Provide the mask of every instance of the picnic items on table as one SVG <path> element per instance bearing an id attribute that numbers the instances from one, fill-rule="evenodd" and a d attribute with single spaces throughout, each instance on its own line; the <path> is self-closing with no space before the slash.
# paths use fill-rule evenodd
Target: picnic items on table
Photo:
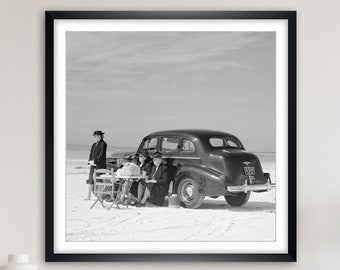
<path id="1" fill-rule="evenodd" d="M 133 163 L 129 162 L 126 162 L 123 167 L 117 170 L 118 171 L 114 174 L 118 177 L 121 176 L 136 176 L 141 175 L 140 167 Z"/>

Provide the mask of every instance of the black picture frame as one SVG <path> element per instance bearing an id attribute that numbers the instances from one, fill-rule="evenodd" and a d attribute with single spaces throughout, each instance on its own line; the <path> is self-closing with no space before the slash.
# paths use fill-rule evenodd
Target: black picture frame
<path id="1" fill-rule="evenodd" d="M 296 228 L 296 156 L 296 43 L 296 11 L 45 11 L 45 18 L 45 88 L 45 159 L 45 241 L 45 261 L 50 262 L 106 262 L 161 261 L 183 261 L 228 262 L 295 262 L 297 257 L 296 247 L 297 243 Z M 149 19 L 193 19 L 214 20 L 218 19 L 239 20 L 288 20 L 288 26 L 288 132 L 288 228 L 288 252 L 281 254 L 274 253 L 262 254 L 234 254 L 149 254 L 100 254 L 96 253 L 90 254 L 58 253 L 54 252 L 54 206 L 54 143 L 55 137 L 54 120 L 54 20 L 75 20 L 86 19 L 90 20 L 95 19 L 101 20 L 108 19 Z"/>

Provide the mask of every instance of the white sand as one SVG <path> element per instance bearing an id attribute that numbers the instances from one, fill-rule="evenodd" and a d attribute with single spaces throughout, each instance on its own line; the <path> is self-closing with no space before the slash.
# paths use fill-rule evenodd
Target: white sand
<path id="1" fill-rule="evenodd" d="M 159 207 L 152 206 L 143 208 L 130 207 L 118 209 L 114 206 L 109 210 L 103 209 L 99 203 L 91 210 L 90 207 L 95 201 L 84 201 L 87 191 L 85 180 L 88 176 L 88 169 L 85 161 L 75 160 L 68 160 L 67 166 L 67 241 L 275 241 L 275 189 L 268 192 L 251 194 L 249 202 L 241 208 L 233 208 L 227 205 L 223 196 L 216 199 L 206 198 L 199 209 Z M 265 172 L 270 172 L 273 180 L 274 176 L 275 162 L 266 161 L 261 163 Z"/>

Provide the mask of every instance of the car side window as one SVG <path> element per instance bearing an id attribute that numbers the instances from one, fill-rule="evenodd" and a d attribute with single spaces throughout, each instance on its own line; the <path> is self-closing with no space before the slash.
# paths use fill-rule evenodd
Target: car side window
<path id="1" fill-rule="evenodd" d="M 157 150 L 158 139 L 155 136 L 154 138 L 150 138 L 145 141 L 142 149 L 147 150 L 149 155 L 150 155 L 156 152 Z"/>
<path id="2" fill-rule="evenodd" d="M 223 138 L 211 138 L 210 137 L 209 142 L 212 147 L 223 147 L 225 146 L 225 142 L 224 142 Z"/>
<path id="3" fill-rule="evenodd" d="M 179 139 L 175 137 L 163 137 L 162 139 L 161 150 L 162 148 L 162 153 L 174 153 L 178 151 L 179 147 Z"/>
<path id="4" fill-rule="evenodd" d="M 191 153 L 195 152 L 195 148 L 193 143 L 189 140 L 187 139 L 183 139 L 182 144 L 182 152 L 187 153 Z"/>

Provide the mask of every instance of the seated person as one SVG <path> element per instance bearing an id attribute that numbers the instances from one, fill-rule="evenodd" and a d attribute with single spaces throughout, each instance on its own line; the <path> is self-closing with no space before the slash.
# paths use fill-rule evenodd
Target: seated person
<path id="1" fill-rule="evenodd" d="M 145 176 L 149 176 L 151 172 L 152 166 L 151 159 L 148 154 L 147 150 L 143 149 L 140 153 L 138 159 L 137 164 L 140 168 L 142 175 L 144 171 Z M 136 202 L 140 202 L 144 193 L 144 192 L 146 185 L 144 178 L 139 181 L 134 181 L 131 186 L 130 191 L 131 194 L 136 198 L 138 198 Z M 133 199 L 131 203 L 132 205 L 133 203 Z"/>
<path id="2" fill-rule="evenodd" d="M 153 161 L 154 165 L 149 176 L 147 180 L 145 180 L 146 186 L 144 190 L 143 198 L 141 200 L 137 205 L 137 207 L 144 207 L 145 203 L 148 198 L 152 197 L 152 203 L 159 206 L 163 206 L 165 196 L 168 194 L 169 184 L 169 175 L 167 166 L 162 164 L 163 158 L 162 160 L 162 155 L 160 152 L 156 152 L 153 156 Z"/>

